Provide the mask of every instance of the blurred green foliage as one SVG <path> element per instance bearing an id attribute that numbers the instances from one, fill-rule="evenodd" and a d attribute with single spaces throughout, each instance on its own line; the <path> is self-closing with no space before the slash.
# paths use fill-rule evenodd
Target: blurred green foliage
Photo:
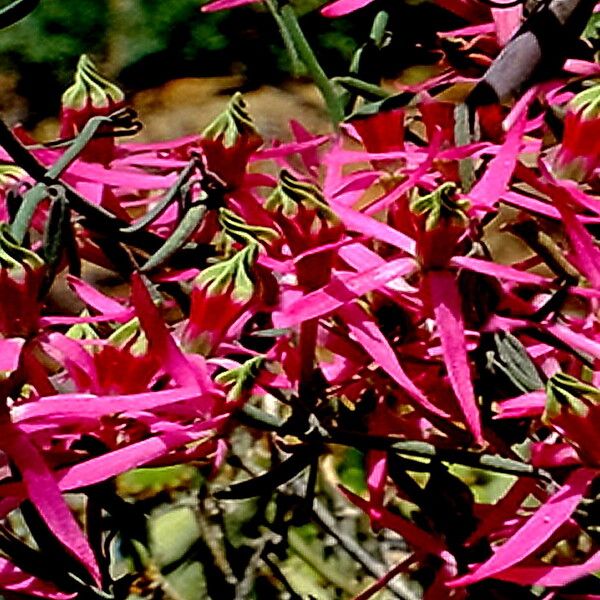
<path id="1" fill-rule="evenodd" d="M 0 70 L 17 72 L 20 80 L 19 92 L 33 103 L 32 112 L 50 114 L 57 109 L 60 93 L 69 84 L 75 64 L 82 53 L 90 53 L 102 66 L 104 71 L 130 89 L 151 87 L 177 77 L 192 76 L 215 76 L 235 73 L 244 75 L 251 86 L 277 81 L 289 75 L 289 62 L 275 24 L 267 10 L 260 3 L 232 10 L 204 14 L 200 10 L 203 0 L 82 0 L 76 3 L 66 0 L 42 0 L 39 6 L 25 19 L 0 33 Z M 320 4 L 319 0 L 301 0 L 297 6 L 299 13 L 304 14 L 303 23 L 321 58 L 330 68 L 339 69 L 346 65 L 358 44 L 355 40 L 363 37 L 363 25 L 356 19 L 331 21 L 324 19 L 313 9 Z M 44 94 L 44 102 L 35 103 L 40 93 Z"/>
<path id="2" fill-rule="evenodd" d="M 69 84 L 79 56 L 87 52 L 107 75 L 129 91 L 159 86 L 175 78 L 231 75 L 242 75 L 248 90 L 264 84 L 276 84 L 289 77 L 292 69 L 277 27 L 265 5 L 257 3 L 214 13 L 201 13 L 200 6 L 208 0 L 81 0 L 76 3 L 66 0 L 42 0 L 39 6 L 24 20 L 0 32 L 0 72 L 14 72 L 18 80 L 17 93 L 26 99 L 28 118 L 25 125 L 33 125 L 40 119 L 57 113 L 62 92 Z M 341 19 L 322 18 L 318 8 L 328 0 L 294 0 L 293 5 L 300 18 L 301 26 L 326 72 L 331 76 L 347 74 L 352 55 L 368 38 L 372 22 L 379 9 L 390 13 L 389 28 L 395 32 L 392 41 L 376 58 L 376 70 L 386 77 L 395 76 L 407 66 L 431 62 L 430 52 L 422 49 L 435 46 L 436 30 L 460 25 L 437 6 L 425 1 L 381 0 Z M 0 0 L 0 6 L 8 4 L 8 0 Z"/>

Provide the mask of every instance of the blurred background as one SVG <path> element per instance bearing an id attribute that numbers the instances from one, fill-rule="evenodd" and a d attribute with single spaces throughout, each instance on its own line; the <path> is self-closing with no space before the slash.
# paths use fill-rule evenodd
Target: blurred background
<path id="1" fill-rule="evenodd" d="M 243 90 L 260 127 L 266 137 L 277 137 L 290 117 L 301 119 L 308 128 L 318 128 L 325 122 L 319 97 L 311 87 L 296 78 L 293 83 L 290 64 L 273 19 L 261 3 L 215 13 L 201 13 L 202 0 L 79 0 L 42 0 L 40 6 L 22 22 L 0 32 L 0 112 L 10 123 L 21 122 L 42 137 L 52 137 L 63 91 L 70 83 L 77 60 L 82 53 L 89 53 L 104 73 L 120 84 L 127 93 L 146 125 L 145 139 L 157 139 L 186 134 L 198 130 L 218 113 L 232 90 Z M 316 9 L 325 3 L 320 0 L 300 0 L 293 5 L 301 16 L 301 25 L 329 75 L 344 75 L 354 52 L 367 39 L 374 16 L 380 10 L 388 11 L 394 36 L 383 57 L 381 67 L 385 76 L 394 77 L 409 65 L 436 61 L 431 55 L 436 30 L 455 26 L 447 14 L 428 2 L 381 0 L 344 18 L 326 20 Z"/>

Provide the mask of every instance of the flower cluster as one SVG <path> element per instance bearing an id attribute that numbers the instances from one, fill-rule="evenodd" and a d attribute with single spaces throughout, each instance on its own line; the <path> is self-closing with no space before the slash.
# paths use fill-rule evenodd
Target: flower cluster
<path id="1" fill-rule="evenodd" d="M 332 478 L 336 501 L 362 510 L 375 530 L 389 529 L 403 538 L 410 554 L 387 574 L 370 567 L 375 578 L 357 598 L 371 597 L 403 572 L 407 598 L 512 598 L 526 590 L 546 590 L 549 598 L 594 598 L 600 564 L 597 494 L 600 459 L 597 441 L 600 394 L 600 271 L 598 179 L 598 84 L 574 93 L 583 80 L 566 72 L 530 88 L 516 104 L 480 108 L 480 137 L 473 136 L 463 110 L 439 94 L 470 81 L 445 55 L 436 75 L 416 85 L 401 85 L 392 103 L 370 101 L 375 85 L 358 81 L 319 83 L 328 104 L 353 113 L 333 132 L 315 136 L 292 122 L 292 141 L 265 143 L 240 93 L 202 134 L 158 143 L 115 142 L 115 136 L 132 129 L 123 94 L 82 56 L 73 85 L 63 96 L 60 144 L 26 150 L 8 130 L 0 136 L 6 178 L 2 178 L 3 222 L 0 226 L 0 440 L 0 517 L 22 516 L 21 530 L 0 526 L 0 588 L 5 593 L 50 598 L 127 597 L 144 560 L 142 536 L 126 535 L 127 505 L 115 490 L 114 479 L 137 468 L 195 464 L 210 481 L 231 483 L 214 494 L 214 503 L 262 496 L 266 502 L 253 518 L 279 534 L 293 523 L 285 508 L 298 494 L 296 476 L 308 468 L 307 499 L 311 501 L 325 468 L 346 447 L 359 453 L 363 488 Z M 516 15 L 465 0 L 437 2 L 470 21 L 469 27 L 442 34 L 492 60 L 514 28 Z M 265 474 L 252 470 L 242 481 L 221 479 L 245 461 L 234 441 L 241 427 L 269 457 Z M 113 537 L 130 541 L 133 568 L 125 575 L 115 573 Z M 119 293 L 100 288 L 87 274 L 96 266 L 111 270 L 120 281 Z M 338 0 L 323 11 L 334 17 L 368 3 Z M 311 64 L 288 12 L 281 13 L 301 58 Z M 86 506 L 83 522 L 67 492 L 78 493 Z M 66 284 L 71 301 L 60 304 L 55 290 Z M 248 2 L 219 0 L 209 8 L 226 8 Z M 588 63 L 586 72 L 598 76 L 597 64 Z M 552 124 L 566 111 L 559 133 Z"/>

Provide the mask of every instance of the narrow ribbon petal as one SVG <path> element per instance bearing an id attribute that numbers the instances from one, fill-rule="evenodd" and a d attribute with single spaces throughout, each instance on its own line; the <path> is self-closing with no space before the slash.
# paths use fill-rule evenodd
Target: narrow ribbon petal
<path id="1" fill-rule="evenodd" d="M 477 443 L 483 443 L 483 439 L 478 406 L 475 398 L 466 348 L 464 324 L 461 309 L 461 301 L 454 276 L 450 273 L 443 271 L 430 271 L 425 276 L 425 280 L 429 293 L 436 321 L 449 378 L 467 425 L 474 437 Z"/>

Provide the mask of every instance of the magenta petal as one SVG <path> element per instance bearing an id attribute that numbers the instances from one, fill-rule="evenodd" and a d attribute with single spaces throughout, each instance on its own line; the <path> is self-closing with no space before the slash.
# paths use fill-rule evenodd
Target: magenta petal
<path id="1" fill-rule="evenodd" d="M 527 110 L 524 109 L 518 116 L 514 124 L 508 132 L 505 141 L 483 175 L 469 193 L 468 196 L 475 206 L 490 207 L 494 206 L 506 190 L 515 168 L 527 120 Z"/>
<path id="2" fill-rule="evenodd" d="M 507 8 L 492 8 L 491 10 L 495 26 L 498 43 L 501 47 L 505 46 L 512 36 L 520 26 L 523 14 L 523 8 L 521 4 Z"/>
<path id="3" fill-rule="evenodd" d="M 300 324 L 304 321 L 323 316 L 358 297 L 383 285 L 395 278 L 406 274 L 414 269 L 414 263 L 413 259 L 399 258 L 387 262 L 383 265 L 341 278 L 335 279 L 322 288 L 294 300 L 283 312 L 276 316 L 277 327 L 289 327 Z"/>
<path id="4" fill-rule="evenodd" d="M 150 352 L 154 353 L 162 360 L 165 371 L 182 387 L 200 387 L 204 392 L 211 388 L 209 374 L 203 376 L 195 371 L 181 350 L 177 345 L 168 330 L 144 283 L 139 275 L 135 274 L 132 278 L 132 300 L 142 327 L 148 340 Z"/>
<path id="5" fill-rule="evenodd" d="M 454 275 L 444 271 L 428 271 L 424 278 L 428 288 L 450 382 L 457 398 L 466 423 L 477 443 L 482 444 L 483 440 L 479 412 L 474 393 L 469 362 L 466 348 L 464 324 L 461 309 L 461 301 Z"/>
<path id="6" fill-rule="evenodd" d="M 63 364 L 72 379 L 77 383 L 78 389 L 83 389 L 94 390 L 98 388 L 98 375 L 94 360 L 90 353 L 86 351 L 82 344 L 71 338 L 59 333 L 53 333 L 48 336 L 48 343 L 46 347 L 50 355 L 54 356 L 58 353 L 58 361 Z"/>
<path id="7" fill-rule="evenodd" d="M 215 12 L 221 10 L 229 9 L 248 4 L 255 3 L 259 2 L 261 0 L 216 0 L 205 5 L 201 7 L 202 12 Z"/>
<path id="8" fill-rule="evenodd" d="M 565 229 L 576 257 L 579 270 L 583 273 L 594 288 L 600 289 L 600 251 L 591 235 L 579 220 L 570 205 L 570 195 L 567 189 L 560 186 L 552 186 L 553 189 L 552 198 L 556 207 L 561 214 Z"/>
<path id="9" fill-rule="evenodd" d="M 250 160 L 252 162 L 260 160 L 264 160 L 281 157 L 288 157 L 290 154 L 297 153 L 302 156 L 306 154 L 317 156 L 315 150 L 329 140 L 329 136 L 320 136 L 318 137 L 311 137 L 304 140 L 282 144 L 269 148 L 262 148 L 253 155 Z"/>
<path id="10" fill-rule="evenodd" d="M 29 498 L 52 533 L 68 550 L 70 554 L 84 565 L 98 584 L 100 580 L 100 572 L 93 551 L 71 512 L 63 499 L 56 481 L 38 450 L 22 431 L 11 423 L 5 423 L 1 426 L 2 436 L 2 448 L 14 463 L 19 470 Z"/>
<path id="11" fill-rule="evenodd" d="M 321 9 L 321 14 L 327 17 L 334 18 L 348 14 L 365 6 L 373 2 L 375 0 L 337 0 Z"/>
<path id="12" fill-rule="evenodd" d="M 15 406 L 10 413 L 15 421 L 21 421 L 54 415 L 59 416 L 73 414 L 81 416 L 98 418 L 107 415 L 133 411 L 149 410 L 178 402 L 191 401 L 197 400 L 199 395 L 198 388 L 180 388 L 144 393 L 108 396 L 98 396 L 91 394 L 62 394 L 54 396 L 42 397 L 36 402 Z"/>
<path id="13" fill-rule="evenodd" d="M 513 567 L 496 575 L 496 578 L 524 585 L 538 585 L 546 587 L 562 587 L 580 578 L 594 573 L 600 570 L 600 551 L 598 551 L 582 564 L 565 566 L 555 566 L 545 565 L 526 567 Z"/>
<path id="14" fill-rule="evenodd" d="M 406 374 L 399 363 L 394 351 L 374 321 L 372 321 L 360 307 L 354 304 L 350 304 L 341 308 L 339 313 L 348 326 L 350 333 L 371 357 L 375 363 L 391 376 L 398 384 L 416 403 L 427 411 L 443 418 L 448 418 L 449 415 L 439 408 L 432 404 L 410 379 Z"/>
<path id="15" fill-rule="evenodd" d="M 6 375 L 11 373 L 17 369 L 19 362 L 22 349 L 25 343 L 25 339 L 21 338 L 7 338 L 5 339 L 0 339 L 0 375 Z"/>
<path id="16" fill-rule="evenodd" d="M 581 466 L 581 460 L 574 447 L 567 443 L 557 443 L 553 444 L 543 443 L 535 443 L 531 445 L 531 451 L 530 464 L 536 468 L 547 469 L 566 467 Z"/>
<path id="17" fill-rule="evenodd" d="M 75 593 L 66 593 L 60 591 L 50 583 L 36 578 L 24 572 L 16 566 L 4 558 L 0 558 L 0 590 L 35 597 L 53 600 L 67 600 L 75 597 Z"/>
<path id="18" fill-rule="evenodd" d="M 113 451 L 66 468 L 58 470 L 55 474 L 59 489 L 63 492 L 81 488 L 101 482 L 132 469 L 152 462 L 189 443 L 196 442 L 205 432 L 221 427 L 229 417 L 227 413 L 211 419 L 189 427 L 175 427 L 171 430 L 161 434 Z M 17 483 L 0 484 L 0 496 L 17 496 L 23 493 L 22 484 Z"/>
<path id="19" fill-rule="evenodd" d="M 535 417 L 541 416 L 544 410 L 546 401 L 546 395 L 545 391 L 534 391 L 517 397 L 504 400 L 498 403 L 499 413 L 495 418 L 502 419 L 514 418 Z"/>
<path id="20" fill-rule="evenodd" d="M 488 261 L 472 257 L 456 256 L 451 259 L 452 265 L 470 270 L 476 272 L 519 283 L 534 285 L 548 286 L 553 280 L 538 274 L 519 270 L 509 266 Z"/>
<path id="21" fill-rule="evenodd" d="M 476 529 L 469 537 L 465 543 L 468 546 L 489 535 L 502 528 L 507 520 L 514 519 L 516 513 L 525 500 L 536 488 L 536 483 L 533 479 L 527 478 L 522 478 L 517 480 L 503 497 L 497 501 L 492 510 L 479 523 Z"/>
<path id="22" fill-rule="evenodd" d="M 67 170 L 67 179 L 82 179 L 105 184 L 114 187 L 119 187 L 130 188 L 140 190 L 145 190 L 168 189 L 175 181 L 178 176 L 174 173 L 167 175 L 156 175 L 141 169 L 130 168 L 126 169 L 109 169 L 95 163 L 90 163 L 78 160 Z"/>
<path id="23" fill-rule="evenodd" d="M 449 586 L 453 587 L 468 585 L 489 577 L 493 577 L 512 566 L 528 556 L 543 544 L 572 514 L 596 474 L 595 470 L 582 468 L 571 474 L 564 485 L 546 503 L 541 506 L 511 538 L 496 550 L 490 559 L 475 569 L 472 573 L 454 580 Z"/>
<path id="24" fill-rule="evenodd" d="M 218 427 L 227 420 L 228 415 L 224 414 L 197 425 L 180 430 L 168 432 L 156 437 L 147 439 L 142 441 L 62 470 L 58 474 L 58 482 L 61 489 L 66 490 L 76 489 L 104 481 L 126 471 L 151 462 L 188 443 L 197 441 L 200 434 Z"/>
<path id="25" fill-rule="evenodd" d="M 571 58 L 564 63 L 563 69 L 567 72 L 579 75 L 584 75 L 590 77 L 597 77 L 600 73 L 600 64 L 595 62 Z"/>
<path id="26" fill-rule="evenodd" d="M 558 323 L 551 325 L 545 325 L 544 328 L 566 344 L 578 349 L 591 355 L 600 360 L 600 343 L 590 336 L 575 331 L 567 326 Z"/>
<path id="27" fill-rule="evenodd" d="M 342 205 L 334 202 L 333 207 L 335 211 L 349 230 L 361 233 L 371 238 L 386 242 L 414 256 L 416 252 L 414 240 L 408 236 L 384 223 L 351 208 Z"/>
<path id="28" fill-rule="evenodd" d="M 111 321 L 118 323 L 125 323 L 131 319 L 134 314 L 130 309 L 124 309 L 119 313 L 105 314 L 101 315 L 76 317 L 62 316 L 54 316 L 42 317 L 38 320 L 41 327 L 48 327 L 54 325 L 71 325 L 85 323 L 101 323 Z"/>
<path id="29" fill-rule="evenodd" d="M 118 314 L 122 313 L 127 309 L 114 299 L 102 293 L 86 282 L 71 275 L 66 278 L 70 286 L 83 302 L 95 310 L 103 314 Z M 132 317 L 134 311 L 129 311 Z"/>
<path id="30" fill-rule="evenodd" d="M 414 188 L 429 171 L 438 157 L 443 139 L 442 128 L 436 127 L 427 147 L 427 154 L 424 160 L 414 169 L 410 172 L 407 172 L 408 177 L 397 187 L 390 192 L 379 198 L 366 208 L 365 212 L 370 215 L 374 214 L 392 205 L 405 195 L 409 191 Z"/>

